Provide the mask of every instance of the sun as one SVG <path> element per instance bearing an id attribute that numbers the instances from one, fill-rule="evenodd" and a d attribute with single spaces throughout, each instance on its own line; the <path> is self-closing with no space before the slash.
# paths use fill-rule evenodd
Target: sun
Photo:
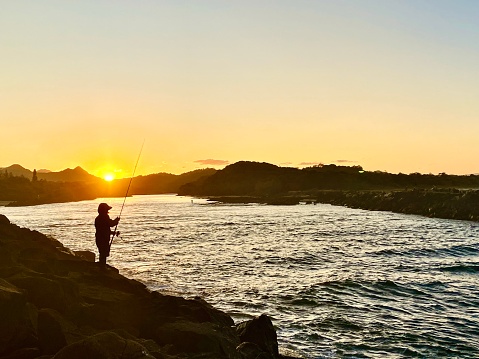
<path id="1" fill-rule="evenodd" d="M 104 180 L 109 182 L 113 180 L 114 179 L 114 175 L 110 174 L 106 174 L 104 177 Z"/>

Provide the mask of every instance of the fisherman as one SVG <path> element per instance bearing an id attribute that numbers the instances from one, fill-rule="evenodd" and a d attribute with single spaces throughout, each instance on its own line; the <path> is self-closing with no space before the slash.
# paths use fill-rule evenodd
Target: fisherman
<path id="1" fill-rule="evenodd" d="M 110 235 L 119 235 L 119 232 L 112 231 L 110 228 L 116 226 L 121 218 L 118 217 L 112 221 L 109 216 L 109 211 L 112 207 L 105 203 L 100 203 L 98 207 L 98 211 L 99 215 L 96 217 L 95 222 L 96 233 L 95 234 L 96 242 L 99 252 L 99 263 L 101 268 L 106 268 L 106 260 L 109 255 L 110 249 Z"/>

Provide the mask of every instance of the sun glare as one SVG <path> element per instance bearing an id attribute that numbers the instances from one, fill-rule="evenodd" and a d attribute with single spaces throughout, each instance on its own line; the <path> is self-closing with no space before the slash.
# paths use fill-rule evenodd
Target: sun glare
<path id="1" fill-rule="evenodd" d="M 114 175 L 110 174 L 107 174 L 104 176 L 104 180 L 107 181 L 112 181 L 114 179 Z"/>

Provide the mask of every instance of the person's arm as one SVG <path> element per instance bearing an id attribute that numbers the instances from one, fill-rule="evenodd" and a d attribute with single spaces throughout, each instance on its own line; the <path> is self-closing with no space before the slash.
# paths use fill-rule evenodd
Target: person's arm
<path id="1" fill-rule="evenodd" d="M 113 220 L 110 220 L 110 227 L 117 226 L 119 222 L 120 218 L 121 217 L 118 217 Z M 118 231 L 115 232 L 114 230 L 110 230 L 110 234 L 113 235 L 119 236 L 120 232 Z"/>
<path id="2" fill-rule="evenodd" d="M 117 217 L 116 218 L 112 220 L 111 218 L 110 221 L 110 227 L 112 227 L 118 225 L 120 219 L 121 218 Z"/>

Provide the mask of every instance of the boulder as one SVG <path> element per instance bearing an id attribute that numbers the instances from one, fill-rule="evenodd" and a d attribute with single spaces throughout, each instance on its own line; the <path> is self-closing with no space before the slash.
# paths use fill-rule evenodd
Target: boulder
<path id="1" fill-rule="evenodd" d="M 111 332 L 103 332 L 67 346 L 60 350 L 52 359 L 83 359 L 87 358 L 104 359 L 156 359 L 147 350 L 144 346 L 132 340 L 122 338 L 118 334 Z"/>
<path id="2" fill-rule="evenodd" d="M 0 214 L 0 225 L 9 225 L 10 223 L 9 219 L 4 215 Z"/>
<path id="3" fill-rule="evenodd" d="M 37 342 L 33 326 L 31 322 L 27 306 L 26 298 L 21 290 L 5 280 L 0 279 L 0 355 L 5 355 L 20 348 L 33 347 L 37 347 Z"/>
<path id="4" fill-rule="evenodd" d="M 155 329 L 157 321 L 166 322 L 174 320 L 180 317 L 187 319 L 188 321 L 201 323 L 206 322 L 214 322 L 222 325 L 228 328 L 234 326 L 234 322 L 232 318 L 223 312 L 215 308 L 201 298 L 187 299 L 180 297 L 162 294 L 157 292 L 152 292 L 150 301 L 152 313 L 148 315 L 154 320 Z"/>
<path id="5" fill-rule="evenodd" d="M 79 257 L 84 260 L 90 262 L 95 262 L 96 256 L 94 252 L 88 251 L 74 251 L 75 256 Z"/>
<path id="6" fill-rule="evenodd" d="M 236 328 L 238 334 L 242 343 L 245 342 L 255 343 L 262 351 L 268 354 L 273 358 L 279 358 L 279 352 L 276 332 L 270 318 L 267 315 L 263 314 L 262 315 L 251 320 L 238 324 Z"/>
<path id="7" fill-rule="evenodd" d="M 28 301 L 33 303 L 39 308 L 52 308 L 62 312 L 66 310 L 67 305 L 67 301 L 65 297 L 65 293 L 61 285 L 58 281 L 40 276 L 25 274 L 20 274 L 8 279 L 18 287 L 25 291 Z"/>
<path id="8" fill-rule="evenodd" d="M 182 321 L 170 323 L 162 325 L 157 328 L 156 335 L 154 339 L 159 345 L 171 347 L 169 354 L 188 354 L 203 353 L 208 358 L 226 358 L 230 359 L 241 358 L 241 356 L 237 353 L 236 348 L 240 343 L 232 328 L 219 327 L 212 323 L 197 323 Z"/>
<path id="9" fill-rule="evenodd" d="M 40 359 L 41 352 L 39 348 L 21 348 L 5 356 L 0 357 L 3 359 Z"/>
<path id="10" fill-rule="evenodd" d="M 242 359 L 271 359 L 273 358 L 271 354 L 265 352 L 256 344 L 249 342 L 242 342 L 237 348 L 238 353 L 240 354 Z"/>
<path id="11" fill-rule="evenodd" d="M 65 334 L 62 325 L 62 320 L 60 314 L 52 309 L 41 309 L 38 313 L 38 336 L 40 347 L 44 355 L 45 354 L 54 354 L 67 345 Z"/>

